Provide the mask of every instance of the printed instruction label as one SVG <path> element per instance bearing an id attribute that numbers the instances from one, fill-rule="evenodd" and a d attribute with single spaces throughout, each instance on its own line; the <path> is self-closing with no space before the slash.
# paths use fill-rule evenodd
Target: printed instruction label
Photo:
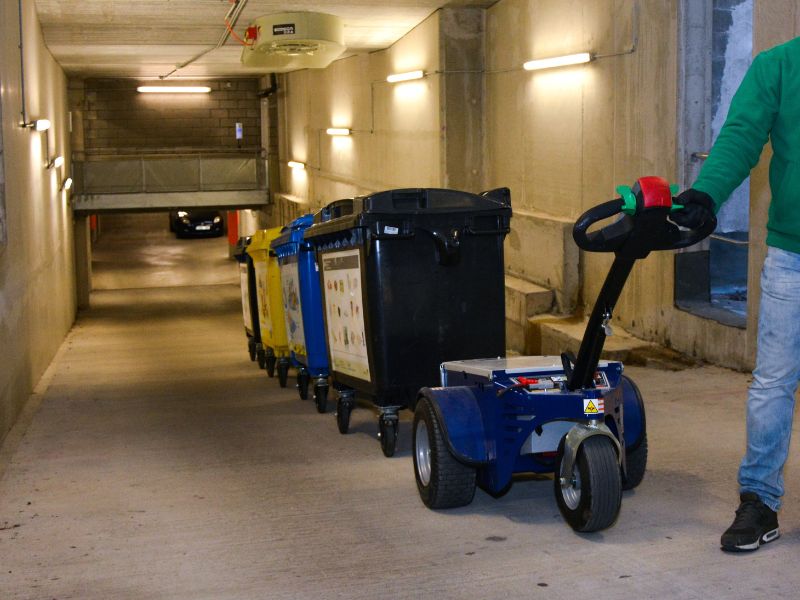
<path id="1" fill-rule="evenodd" d="M 259 312 L 259 323 L 261 331 L 262 342 L 266 344 L 273 341 L 272 324 L 270 313 L 268 289 L 267 265 L 266 261 L 254 261 L 256 280 L 257 301 Z"/>
<path id="2" fill-rule="evenodd" d="M 399 234 L 399 230 L 397 227 L 389 226 L 385 226 L 384 229 L 384 233 L 388 235 L 395 235 Z"/>
<path id="3" fill-rule="evenodd" d="M 280 266 L 284 313 L 290 351 L 302 356 L 307 356 L 302 316 L 299 276 L 298 259 L 297 255 L 288 257 L 288 261 Z"/>
<path id="4" fill-rule="evenodd" d="M 367 349 L 363 300 L 361 285 L 361 257 L 358 248 L 322 254 L 321 258 L 327 326 L 327 334 L 333 370 L 367 381 L 371 381 L 370 368 Z"/>
<path id="5" fill-rule="evenodd" d="M 248 267 L 246 263 L 239 263 L 240 277 L 240 283 L 242 298 L 242 302 L 244 325 L 247 332 L 251 334 L 255 333 L 252 329 L 252 317 L 250 309 L 248 271 Z"/>

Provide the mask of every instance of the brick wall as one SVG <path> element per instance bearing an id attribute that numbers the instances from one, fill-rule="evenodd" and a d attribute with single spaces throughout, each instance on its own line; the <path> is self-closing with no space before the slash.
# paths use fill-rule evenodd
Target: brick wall
<path id="1" fill-rule="evenodd" d="M 73 130 L 81 139 L 73 146 L 78 153 L 136 153 L 163 151 L 237 149 L 239 145 L 235 137 L 235 123 L 243 123 L 243 135 L 240 148 L 255 150 L 261 146 L 259 84 L 257 79 L 208 80 L 193 82 L 181 80 L 180 85 L 208 85 L 212 91 L 207 94 L 141 94 L 136 91 L 137 86 L 147 83 L 154 85 L 159 84 L 125 79 L 88 79 L 69 81 L 70 107 L 73 112 Z"/>

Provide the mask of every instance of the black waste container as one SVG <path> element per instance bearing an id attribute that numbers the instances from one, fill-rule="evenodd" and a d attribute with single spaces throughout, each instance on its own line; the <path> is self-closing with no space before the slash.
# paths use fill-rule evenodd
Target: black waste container
<path id="1" fill-rule="evenodd" d="M 257 290 L 255 280 L 255 271 L 252 259 L 246 250 L 251 241 L 250 236 L 238 238 L 233 255 L 238 262 L 240 278 L 243 318 L 248 347 L 248 352 L 251 360 L 258 360 L 259 368 L 265 368 L 265 352 L 261 341 L 257 300 Z"/>
<path id="2" fill-rule="evenodd" d="M 509 189 L 501 188 L 478 195 L 449 189 L 399 189 L 333 202 L 316 214 L 314 224 L 305 231 L 305 239 L 314 245 L 319 266 L 332 382 L 338 392 L 337 421 L 341 433 L 347 433 L 356 394 L 373 402 L 379 409 L 379 433 L 384 454 L 390 457 L 395 451 L 399 408 L 413 408 L 419 388 L 438 385 L 440 366 L 446 360 L 505 356 L 503 239 L 509 230 L 511 214 Z"/>

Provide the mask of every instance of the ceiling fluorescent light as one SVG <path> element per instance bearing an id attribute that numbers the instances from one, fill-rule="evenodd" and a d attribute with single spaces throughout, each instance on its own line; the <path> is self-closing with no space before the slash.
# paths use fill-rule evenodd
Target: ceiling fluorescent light
<path id="1" fill-rule="evenodd" d="M 327 134 L 333 136 L 348 136 L 351 134 L 351 130 L 348 128 L 328 128 L 326 131 Z"/>
<path id="2" fill-rule="evenodd" d="M 424 72 L 421 70 L 417 70 L 408 72 L 389 75 L 386 79 L 387 82 L 393 83 L 412 80 L 419 79 L 424 76 Z"/>
<path id="3" fill-rule="evenodd" d="M 293 161 L 288 161 L 287 164 L 290 168 L 294 169 L 298 169 L 302 170 L 305 169 L 305 164 L 301 162 Z"/>
<path id="4" fill-rule="evenodd" d="M 209 93 L 212 89 L 207 86 L 137 86 L 137 91 L 141 93 Z"/>
<path id="5" fill-rule="evenodd" d="M 522 65 L 525 70 L 536 70 L 559 67 L 587 63 L 591 61 L 593 57 L 589 52 L 575 54 L 528 61 Z"/>

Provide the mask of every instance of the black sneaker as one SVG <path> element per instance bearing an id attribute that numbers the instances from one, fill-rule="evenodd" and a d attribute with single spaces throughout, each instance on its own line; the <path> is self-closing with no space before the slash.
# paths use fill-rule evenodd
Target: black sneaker
<path id="1" fill-rule="evenodd" d="M 777 513 L 764 504 L 755 493 L 745 492 L 740 495 L 740 505 L 736 512 L 736 517 L 731 525 L 721 537 L 721 544 L 722 550 L 732 552 L 757 550 L 761 544 L 770 542 L 778 538 L 780 534 L 777 517 Z"/>

